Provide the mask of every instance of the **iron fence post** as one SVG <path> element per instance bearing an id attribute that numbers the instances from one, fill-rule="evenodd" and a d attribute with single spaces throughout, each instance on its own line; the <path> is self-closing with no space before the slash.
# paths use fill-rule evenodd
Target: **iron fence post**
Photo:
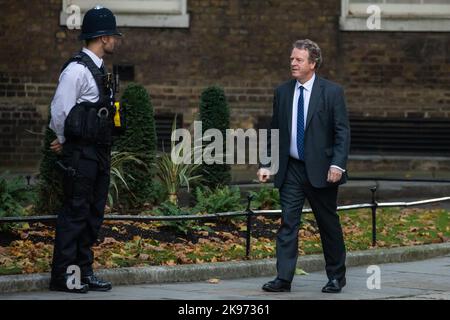
<path id="1" fill-rule="evenodd" d="M 376 200 L 376 197 L 377 187 L 374 187 L 370 189 L 372 193 L 372 246 L 375 247 L 377 243 L 376 226 L 376 219 L 378 203 Z"/>
<path id="2" fill-rule="evenodd" d="M 253 195 L 249 195 L 247 198 L 248 202 L 247 207 L 245 213 L 246 213 L 247 221 L 246 240 L 246 259 L 249 259 L 250 257 L 251 244 L 252 218 L 253 214 L 254 214 L 251 208 L 251 202 L 253 199 Z"/>

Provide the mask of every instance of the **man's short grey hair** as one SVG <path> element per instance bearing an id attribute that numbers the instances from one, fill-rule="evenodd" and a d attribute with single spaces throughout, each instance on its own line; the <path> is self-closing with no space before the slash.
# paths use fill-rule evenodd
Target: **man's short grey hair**
<path id="1" fill-rule="evenodd" d="M 307 50 L 309 53 L 309 61 L 311 62 L 316 62 L 315 69 L 319 69 L 322 64 L 323 60 L 322 57 L 321 50 L 317 43 L 313 42 L 314 41 L 307 39 L 303 39 L 305 40 L 297 40 L 293 45 L 293 49 L 297 48 L 298 49 Z"/>

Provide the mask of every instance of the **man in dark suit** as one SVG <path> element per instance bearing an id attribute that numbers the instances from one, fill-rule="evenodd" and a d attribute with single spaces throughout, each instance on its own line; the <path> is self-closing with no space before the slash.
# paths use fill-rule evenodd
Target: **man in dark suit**
<path id="1" fill-rule="evenodd" d="M 279 129 L 279 168 L 274 181 L 275 187 L 279 188 L 282 211 L 281 225 L 277 234 L 277 278 L 263 285 L 263 290 L 271 292 L 289 292 L 295 272 L 298 255 L 298 233 L 300 225 L 301 213 L 305 200 L 308 199 L 315 216 L 319 228 L 325 260 L 328 281 L 321 291 L 328 293 L 339 293 L 346 283 L 345 273 L 346 269 L 345 265 L 346 253 L 342 230 L 336 210 L 337 204 L 338 185 L 345 183 L 347 179 L 346 168 L 350 142 L 350 129 L 343 90 L 339 85 L 319 77 L 316 73 L 322 62 L 321 50 L 317 44 L 308 39 L 295 42 L 291 55 L 291 72 L 294 79 L 283 84 L 276 89 L 274 97 L 271 129 Z M 272 172 L 266 167 L 261 166 L 257 174 L 260 182 L 267 182 Z"/>

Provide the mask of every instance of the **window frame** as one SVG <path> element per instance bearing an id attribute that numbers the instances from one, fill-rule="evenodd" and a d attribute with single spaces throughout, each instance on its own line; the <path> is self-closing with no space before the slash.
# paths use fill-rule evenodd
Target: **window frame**
<path id="1" fill-rule="evenodd" d="M 65 10 L 71 5 L 77 5 L 81 10 L 81 22 L 86 11 L 98 5 L 102 5 L 113 11 L 116 17 L 118 27 L 138 27 L 161 28 L 189 28 L 190 19 L 187 10 L 187 0 L 137 0 L 129 1 L 107 0 L 63 0 L 60 15 L 60 25 L 67 26 L 67 19 L 69 15 Z"/>
<path id="2" fill-rule="evenodd" d="M 351 4 L 349 0 L 341 0 L 340 30 L 345 31 L 379 31 L 424 32 L 450 32 L 450 4 L 401 4 L 371 3 Z M 378 5 L 381 9 L 381 29 L 370 30 L 367 26 L 367 20 L 371 14 L 366 13 L 367 8 L 371 5 Z"/>

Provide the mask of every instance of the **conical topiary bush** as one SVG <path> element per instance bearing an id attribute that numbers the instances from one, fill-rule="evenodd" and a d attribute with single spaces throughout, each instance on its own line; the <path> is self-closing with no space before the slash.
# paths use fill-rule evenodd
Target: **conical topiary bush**
<path id="1" fill-rule="evenodd" d="M 136 163 L 130 163 L 124 164 L 124 170 L 134 178 L 126 182 L 131 192 L 123 191 L 120 196 L 119 203 L 128 207 L 139 207 L 146 203 L 155 201 L 154 182 L 153 184 L 154 174 L 153 165 L 156 155 L 156 133 L 153 108 L 149 94 L 143 86 L 138 84 L 130 84 L 124 91 L 121 101 L 123 107 L 126 111 L 126 132 L 114 142 L 114 150 L 121 152 L 128 152 L 133 154 L 144 163 L 144 166 Z"/>
<path id="2" fill-rule="evenodd" d="M 223 138 L 223 151 L 225 151 L 226 135 L 226 131 L 230 126 L 230 112 L 223 89 L 217 86 L 213 86 L 205 89 L 201 95 L 200 110 L 200 120 L 202 123 L 202 135 L 209 129 L 218 129 L 222 134 Z M 229 184 L 231 180 L 230 166 L 225 163 L 225 154 L 223 154 L 223 164 L 213 164 L 209 165 L 205 164 L 202 165 L 202 172 L 204 179 L 206 185 L 213 189 L 219 186 L 223 186 Z"/>

